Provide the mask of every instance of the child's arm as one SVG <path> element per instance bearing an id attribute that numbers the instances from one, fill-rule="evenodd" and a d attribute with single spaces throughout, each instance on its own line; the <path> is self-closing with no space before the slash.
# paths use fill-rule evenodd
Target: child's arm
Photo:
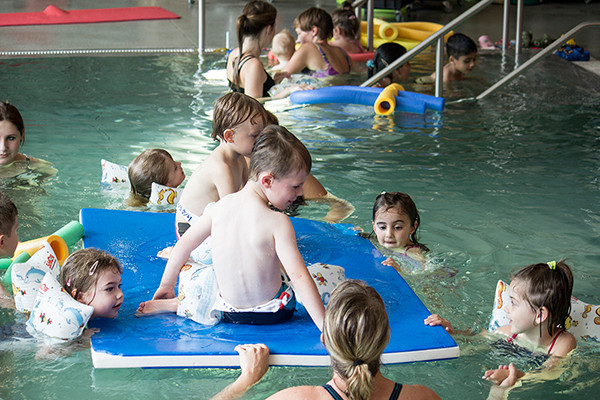
<path id="1" fill-rule="evenodd" d="M 323 322 L 325 309 L 313 279 L 307 269 L 303 259 L 298 249 L 294 229 L 288 217 L 281 215 L 286 218 L 284 223 L 278 224 L 274 233 L 275 249 L 278 257 L 283 267 L 290 278 L 294 288 L 298 293 L 306 309 L 317 327 L 322 331 Z"/>
<path id="2" fill-rule="evenodd" d="M 195 224 L 190 227 L 174 246 L 171 252 L 161 280 L 160 286 L 155 293 L 152 299 L 166 299 L 175 297 L 175 285 L 181 268 L 188 260 L 192 251 L 197 247 L 210 235 L 211 227 L 211 213 L 208 209 L 199 219 Z"/>
<path id="3" fill-rule="evenodd" d="M 448 320 L 443 318 L 437 314 L 433 314 L 429 316 L 424 320 L 425 324 L 429 326 L 442 326 L 448 333 L 452 334 L 456 333 L 452 325 Z"/>

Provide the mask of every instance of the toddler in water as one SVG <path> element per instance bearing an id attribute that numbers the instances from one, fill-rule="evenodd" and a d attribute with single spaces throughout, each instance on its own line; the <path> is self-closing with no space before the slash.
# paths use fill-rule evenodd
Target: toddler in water
<path id="1" fill-rule="evenodd" d="M 67 258 L 60 272 L 59 282 L 63 289 L 77 301 L 95 308 L 91 318 L 101 317 L 108 318 L 116 318 L 123 303 L 123 293 L 121 289 L 121 279 L 122 269 L 117 259 L 104 251 L 89 248 L 76 251 Z"/>
<path id="2" fill-rule="evenodd" d="M 420 217 L 414 202 L 408 194 L 397 192 L 384 192 L 377 196 L 373 208 L 373 230 L 380 245 L 392 251 L 395 256 L 400 256 L 404 264 L 412 270 L 422 269 L 425 259 L 423 252 L 430 251 L 426 246 L 418 242 L 417 231 L 420 225 Z M 388 257 L 382 264 L 391 266 L 400 271 L 401 267 L 392 257 Z"/>
<path id="3" fill-rule="evenodd" d="M 570 268 L 564 261 L 541 263 L 529 265 L 521 269 L 513 276 L 508 290 L 510 302 L 506 308 L 506 313 L 510 323 L 497 329 L 494 333 L 505 335 L 508 343 L 515 343 L 537 353 L 547 354 L 548 358 L 542 365 L 547 368 L 551 368 L 557 365 L 561 357 L 567 356 L 577 345 L 575 337 L 570 333 L 566 331 L 566 321 L 570 313 L 573 278 Z M 487 370 L 483 378 L 492 381 L 501 385 L 511 372 L 519 377 L 524 375 L 513 367 L 500 366 L 497 370 Z M 432 326 L 441 325 L 451 334 L 456 332 L 449 321 L 435 314 L 426 318 L 425 323 Z"/>
<path id="4" fill-rule="evenodd" d="M 176 188 L 182 183 L 185 178 L 181 163 L 174 161 L 172 157 L 166 150 L 160 149 L 151 149 L 143 152 L 131 162 L 128 168 L 128 175 L 131 187 L 131 195 L 128 203 L 133 206 L 139 206 L 147 203 L 151 195 L 152 187 L 153 182 L 167 187 Z"/>
<path id="5" fill-rule="evenodd" d="M 284 29 L 278 33 L 273 37 L 272 46 L 272 52 L 274 56 L 278 59 L 279 63 L 272 68 L 274 70 L 283 70 L 293 55 L 295 51 L 295 40 L 292 34 L 286 29 Z"/>
<path id="6" fill-rule="evenodd" d="M 342 7 L 333 11 L 331 15 L 334 27 L 333 32 L 333 40 L 330 44 L 341 48 L 349 54 L 356 53 L 363 53 L 364 51 L 359 41 L 360 33 L 360 22 L 354 13 L 351 4 L 346 1 L 342 5 Z"/>
<path id="7" fill-rule="evenodd" d="M 470 73 L 474 67 L 477 56 L 477 46 L 474 41 L 464 34 L 457 33 L 447 39 L 446 46 L 446 51 L 448 55 L 448 62 L 443 69 L 443 82 L 446 83 L 451 81 L 464 79 L 466 75 Z M 417 83 L 431 83 L 435 82 L 435 72 L 428 76 L 423 77 L 416 79 Z"/>

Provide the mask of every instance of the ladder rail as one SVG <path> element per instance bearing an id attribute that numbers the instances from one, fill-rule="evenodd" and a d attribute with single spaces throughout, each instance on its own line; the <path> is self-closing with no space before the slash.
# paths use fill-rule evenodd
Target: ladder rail
<path id="1" fill-rule="evenodd" d="M 585 28 L 592 26 L 600 26 L 600 22 L 582 22 L 560 37 L 538 53 L 536 54 L 520 66 L 512 71 L 486 90 L 477 96 L 474 100 L 482 100 L 494 92 L 507 84 L 523 72 L 538 62 L 543 58 L 558 48 L 573 37 L 575 33 Z"/>
<path id="2" fill-rule="evenodd" d="M 385 68 L 361 84 L 360 87 L 365 87 L 373 85 L 399 67 L 420 53 L 428 47 L 438 41 L 438 39 L 443 38 L 450 31 L 463 22 L 467 20 L 491 4 L 495 0 L 481 0 L 475 5 L 444 26 L 405 54 L 390 64 Z M 436 73 L 436 88 L 442 84 L 437 82 L 442 74 L 439 72 Z M 438 51 L 438 57 L 443 57 L 443 47 L 442 50 Z"/>

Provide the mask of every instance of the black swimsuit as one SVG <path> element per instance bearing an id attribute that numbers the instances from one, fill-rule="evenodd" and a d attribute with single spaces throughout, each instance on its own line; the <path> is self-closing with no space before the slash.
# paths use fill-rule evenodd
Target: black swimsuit
<path id="1" fill-rule="evenodd" d="M 265 71 L 267 78 L 263 84 L 263 90 L 262 97 L 270 97 L 268 92 L 275 84 L 273 78 Z M 242 67 L 248 60 L 256 57 L 252 55 L 246 55 L 239 61 L 237 73 L 239 78 L 239 76 Z M 245 93 L 244 88 L 241 87 L 228 79 L 229 85 L 232 91 L 236 92 Z"/>
<path id="2" fill-rule="evenodd" d="M 334 400 L 343 400 L 343 399 L 335 390 L 331 385 L 327 384 L 321 386 L 326 389 L 331 396 L 332 396 Z M 402 389 L 402 384 L 397 383 L 396 382 L 393 390 L 390 396 L 390 400 L 397 400 L 399 396 Z"/>

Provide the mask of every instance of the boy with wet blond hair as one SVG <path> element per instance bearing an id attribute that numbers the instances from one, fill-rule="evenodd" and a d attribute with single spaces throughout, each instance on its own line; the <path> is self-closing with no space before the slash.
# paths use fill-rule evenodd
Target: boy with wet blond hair
<path id="1" fill-rule="evenodd" d="M 216 100 L 214 108 L 212 138 L 220 142 L 210 155 L 200 164 L 189 179 L 178 203 L 176 216 L 177 234 L 179 238 L 202 214 L 207 205 L 218 200 L 228 194 L 236 192 L 242 188 L 248 177 L 248 168 L 245 157 L 249 157 L 256 139 L 266 124 L 267 118 L 266 110 L 256 99 L 241 93 L 231 92 Z"/>

